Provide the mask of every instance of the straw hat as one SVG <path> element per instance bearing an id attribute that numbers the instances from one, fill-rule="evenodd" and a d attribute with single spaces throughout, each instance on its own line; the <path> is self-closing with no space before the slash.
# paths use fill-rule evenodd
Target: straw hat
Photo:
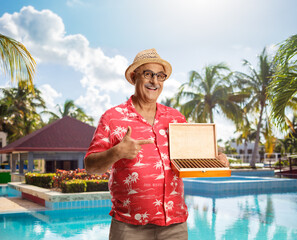
<path id="1" fill-rule="evenodd" d="M 149 63 L 158 63 L 162 65 L 164 65 L 163 66 L 168 79 L 171 74 L 172 70 L 170 63 L 164 60 L 158 55 L 157 51 L 153 48 L 152 49 L 144 50 L 138 53 L 135 58 L 133 62 L 127 69 L 125 73 L 125 76 L 128 81 L 133 85 L 135 85 L 134 84 L 131 78 L 131 74 L 135 69 L 144 64 Z"/>

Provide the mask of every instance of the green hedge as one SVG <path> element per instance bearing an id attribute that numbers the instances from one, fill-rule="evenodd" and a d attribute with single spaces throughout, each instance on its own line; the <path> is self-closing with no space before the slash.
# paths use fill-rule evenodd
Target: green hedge
<path id="1" fill-rule="evenodd" d="M 1 184 L 11 182 L 11 177 L 10 172 L 0 172 L 0 182 Z"/>
<path id="2" fill-rule="evenodd" d="M 85 170 L 67 171 L 58 169 L 56 173 L 25 173 L 25 180 L 26 184 L 34 185 L 45 188 L 49 188 L 56 187 L 61 188 L 62 192 L 65 193 L 86 192 L 99 191 L 108 191 L 108 179 L 97 179 L 101 176 L 92 175 L 88 175 Z"/>
<path id="3" fill-rule="evenodd" d="M 283 160 L 285 161 L 281 161 L 281 163 L 278 161 L 272 166 L 277 167 L 279 167 L 281 165 L 282 167 L 287 166 L 289 166 L 289 161 L 287 160 Z"/>
<path id="4" fill-rule="evenodd" d="M 25 176 L 25 180 L 26 184 L 28 184 L 40 187 L 47 188 L 52 188 L 53 184 L 53 178 L 55 175 L 55 173 L 39 174 L 41 173 L 26 173 Z"/>
<path id="5" fill-rule="evenodd" d="M 61 184 L 61 188 L 63 193 L 70 193 L 85 192 L 87 187 L 86 181 L 84 180 L 74 179 L 76 180 L 63 181 Z"/>
<path id="6" fill-rule="evenodd" d="M 84 192 L 103 191 L 108 191 L 108 180 L 86 180 L 74 179 L 76 180 L 64 181 L 61 184 L 61 188 L 63 193 L 69 193 Z"/>
<path id="7" fill-rule="evenodd" d="M 110 190 L 108 188 L 108 180 L 86 180 L 87 188 L 86 192 L 99 191 L 106 191 Z"/>

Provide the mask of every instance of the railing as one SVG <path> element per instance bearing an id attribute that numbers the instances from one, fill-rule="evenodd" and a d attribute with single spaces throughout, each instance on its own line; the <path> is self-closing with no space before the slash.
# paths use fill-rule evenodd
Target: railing
<path id="1" fill-rule="evenodd" d="M 252 158 L 252 154 L 227 154 L 227 157 L 234 158 L 242 161 L 242 163 L 250 163 L 250 162 Z M 256 157 L 256 162 L 260 162 L 260 156 L 259 153 Z"/>

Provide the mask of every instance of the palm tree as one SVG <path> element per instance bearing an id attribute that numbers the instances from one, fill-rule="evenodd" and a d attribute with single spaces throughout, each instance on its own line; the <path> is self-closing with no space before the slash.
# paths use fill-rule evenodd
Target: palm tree
<path id="1" fill-rule="evenodd" d="M 180 104 L 180 109 L 187 119 L 197 122 L 214 122 L 214 111 L 219 112 L 219 110 L 228 118 L 232 120 L 236 123 L 239 123 L 241 118 L 241 109 L 238 103 L 242 102 L 246 95 L 242 93 L 234 93 L 230 79 L 232 74 L 229 68 L 225 64 L 221 63 L 219 64 L 206 66 L 203 70 L 203 75 L 202 75 L 195 71 L 190 72 L 190 76 L 189 81 L 181 85 L 178 92 L 176 105 Z M 185 103 L 180 103 L 185 100 Z"/>
<path id="2" fill-rule="evenodd" d="M 170 98 L 166 97 L 165 99 L 161 101 L 161 105 L 162 104 L 169 107 L 174 107 L 175 106 L 174 101 L 175 103 L 175 99 L 174 98 Z"/>
<path id="3" fill-rule="evenodd" d="M 38 89 L 33 86 L 33 91 L 29 90 L 29 86 L 27 85 L 27 81 L 20 81 L 17 88 L 7 88 L 9 89 L 2 88 L 3 98 L 0 99 L 0 130 L 4 131 L 8 133 L 8 137 L 9 143 L 16 140 L 40 128 L 44 125 L 40 116 L 37 112 L 37 108 L 45 108 L 45 102 L 41 97 L 41 93 Z"/>
<path id="4" fill-rule="evenodd" d="M 280 46 L 274 60 L 276 64 L 276 72 L 274 78 L 270 84 L 269 89 L 270 96 L 272 100 L 272 116 L 275 118 L 279 125 L 286 127 L 285 123 L 286 119 L 285 111 L 287 107 L 297 111 L 297 54 L 297 34 L 290 37 L 280 44 Z"/>
<path id="5" fill-rule="evenodd" d="M 21 81 L 26 80 L 30 90 L 34 90 L 33 82 L 33 78 L 35 71 L 36 64 L 33 58 L 23 44 L 9 37 L 0 34 L 0 56 L 2 61 L 0 63 L 0 68 L 5 75 L 8 71 L 12 81 L 17 81 L 17 82 Z"/>
<path id="6" fill-rule="evenodd" d="M 274 136 L 273 131 L 272 123 L 269 117 L 266 117 L 266 121 L 263 133 L 264 139 L 265 137 L 265 145 L 264 143 L 265 151 L 266 153 L 270 154 L 274 152 L 274 150 L 277 140 L 278 139 Z"/>
<path id="7" fill-rule="evenodd" d="M 61 118 L 68 116 L 75 118 L 83 122 L 93 124 L 94 119 L 93 118 L 88 116 L 84 111 L 84 110 L 76 105 L 75 104 L 73 100 L 66 100 L 63 106 L 63 110 L 60 105 L 55 106 L 58 108 L 58 114 L 55 113 L 50 111 L 44 111 L 41 113 L 51 115 L 51 118 L 49 119 L 49 123 Z"/>
<path id="8" fill-rule="evenodd" d="M 244 156 L 243 160 L 245 163 L 248 159 L 247 152 L 248 142 L 250 142 L 255 139 L 256 135 L 256 131 L 252 126 L 252 125 L 249 120 L 247 115 L 246 108 L 244 108 L 243 111 L 243 116 L 242 120 L 238 126 L 237 127 L 236 132 L 239 132 L 240 134 L 238 138 L 236 140 L 237 144 L 244 144 Z"/>
<path id="9" fill-rule="evenodd" d="M 250 92 L 251 96 L 248 100 L 245 107 L 249 110 L 258 113 L 259 119 L 258 119 L 256 135 L 255 143 L 251 163 L 251 167 L 255 167 L 256 159 L 258 152 L 258 146 L 260 138 L 261 125 L 262 123 L 264 114 L 267 109 L 268 99 L 267 93 L 267 89 L 272 80 L 272 77 L 274 73 L 274 66 L 273 62 L 268 59 L 268 54 L 267 56 L 265 47 L 259 57 L 259 69 L 260 70 L 256 71 L 250 62 L 245 59 L 242 64 L 248 68 L 249 74 L 241 73 L 237 73 L 238 81 L 239 86 L 246 91 Z"/>

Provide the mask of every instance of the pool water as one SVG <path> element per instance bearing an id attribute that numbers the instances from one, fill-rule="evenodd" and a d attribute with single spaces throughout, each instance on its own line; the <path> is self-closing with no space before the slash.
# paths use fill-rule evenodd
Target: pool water
<path id="1" fill-rule="evenodd" d="M 204 239 L 202 240 L 225 239 L 260 239 L 258 240 L 275 239 L 279 240 L 286 239 L 297 239 L 297 192 L 291 193 L 280 193 L 251 195 L 228 197 L 205 197 L 194 195 L 185 195 L 186 202 L 188 206 L 189 214 L 188 222 L 189 240 Z M 103 240 L 108 239 L 110 221 L 111 217 L 108 214 L 111 208 L 97 208 L 57 210 L 22 213 L 6 214 L 0 214 L 0 225 L 1 239 L 43 239 L 47 240 L 84 239 L 99 239 Z"/>
<path id="2" fill-rule="evenodd" d="M 226 198 L 215 198 L 186 195 L 186 200 L 189 211 L 188 225 L 189 231 L 189 239 L 228 239 L 275 239 L 279 240 L 286 239 L 297 239 L 297 193 L 269 194 L 248 195 Z"/>
<path id="3" fill-rule="evenodd" d="M 0 186 L 0 197 L 17 197 L 21 196 L 21 193 L 18 191 L 11 188 L 6 185 L 4 186 Z"/>

